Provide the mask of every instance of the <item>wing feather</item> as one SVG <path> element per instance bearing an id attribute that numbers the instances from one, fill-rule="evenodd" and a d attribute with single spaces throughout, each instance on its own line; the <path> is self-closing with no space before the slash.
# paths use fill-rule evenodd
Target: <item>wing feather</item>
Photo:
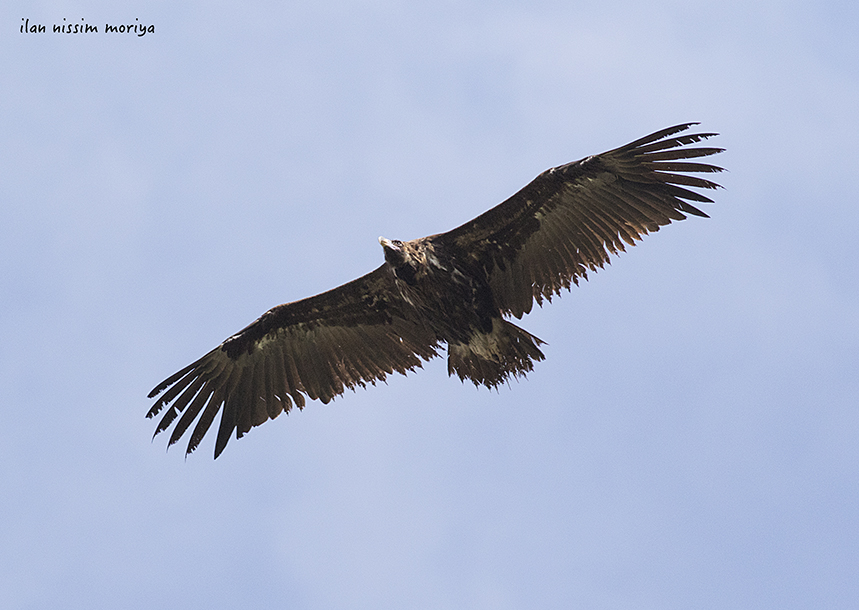
<path id="1" fill-rule="evenodd" d="M 153 437 L 168 428 L 176 418 L 185 408 L 190 400 L 200 395 L 199 391 L 204 383 L 204 378 L 196 378 L 179 401 L 171 405 L 159 423 Z M 208 394 L 204 394 L 202 398 L 206 398 Z"/>
<path id="2" fill-rule="evenodd" d="M 238 439 L 242 434 L 239 427 L 241 423 L 241 414 L 238 405 L 243 405 L 245 409 L 250 409 L 248 387 L 250 383 L 250 377 L 247 365 L 234 367 L 229 382 L 213 399 L 208 405 L 204 417 L 208 420 L 204 432 L 214 419 L 219 409 L 223 406 L 221 419 L 216 438 L 215 449 L 215 454 L 219 455 L 228 442 L 234 430 Z M 202 439 L 202 435 L 197 438 L 192 437 L 186 450 L 186 454 L 194 450 Z M 215 402 L 214 398 L 221 400 Z"/>
<path id="3" fill-rule="evenodd" d="M 302 382 L 299 376 L 295 358 L 295 351 L 293 348 L 293 343 L 286 341 L 277 342 L 282 351 L 284 358 L 284 366 L 287 377 L 287 390 L 298 408 L 303 409 L 305 405 L 304 392 L 306 391 Z"/>
<path id="4" fill-rule="evenodd" d="M 283 353 L 283 347 L 281 343 L 272 343 L 271 348 L 272 352 L 269 360 L 272 364 L 276 380 L 275 391 L 281 402 L 281 407 L 282 411 L 287 413 L 291 410 L 292 402 L 289 392 L 289 387 L 288 376 L 285 363 L 285 357 Z"/>
<path id="5" fill-rule="evenodd" d="M 201 406 L 208 401 L 207 406 L 203 411 L 192 432 L 187 446 L 196 448 L 210 427 L 219 409 L 210 406 L 219 399 L 217 398 L 222 394 L 222 385 L 209 394 L 205 395 L 199 395 L 195 400 L 200 400 Z"/>
<path id="6" fill-rule="evenodd" d="M 176 443 L 185 432 L 200 412 L 210 395 L 210 390 L 207 388 L 195 395 L 188 393 L 187 398 L 183 395 L 184 400 L 180 402 L 180 405 L 175 407 L 176 411 L 181 411 L 182 415 L 174 428 L 168 443 L 168 447 Z M 190 400 L 192 396 L 195 400 Z M 190 401 L 190 405 L 185 404 Z"/>
<path id="7" fill-rule="evenodd" d="M 410 317 L 410 306 L 402 301 L 385 264 L 370 274 L 315 297 L 276 307 L 200 359 L 165 380 L 150 393 L 150 399 L 163 392 L 147 415 L 153 417 L 167 407 L 156 428 L 156 435 L 175 423 L 168 446 L 179 440 L 198 417 L 185 453 L 191 453 L 199 444 L 220 411 L 221 418 L 215 444 L 215 457 L 219 456 L 234 432 L 238 439 L 251 429 L 291 408 L 293 402 L 301 409 L 305 404 L 305 396 L 327 402 L 349 389 L 372 383 L 395 371 L 404 374 L 437 355 L 437 339 L 432 331 Z"/>
<path id="8" fill-rule="evenodd" d="M 274 419 L 283 411 L 283 405 L 279 397 L 281 384 L 280 383 L 278 366 L 279 364 L 279 357 L 274 346 L 272 346 L 272 352 L 269 358 L 265 358 L 266 380 L 265 409 L 268 419 Z"/>

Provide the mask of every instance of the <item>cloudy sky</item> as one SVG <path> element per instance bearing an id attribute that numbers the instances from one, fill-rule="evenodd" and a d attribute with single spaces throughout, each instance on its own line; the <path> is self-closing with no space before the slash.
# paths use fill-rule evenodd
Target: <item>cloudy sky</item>
<path id="1" fill-rule="evenodd" d="M 859 257 L 856 175 L 859 166 L 859 4 L 845 1 L 372 2 L 252 2 L 11 2 L 0 8 L 0 346 L 0 605 L 4 608 L 133 608 L 458 609 L 855 608 L 859 601 Z M 334 287 L 376 267 L 383 258 L 376 237 L 410 239 L 451 229 L 504 199 L 546 168 L 612 148 L 664 127 L 689 120 L 720 133 L 722 183 L 708 220 L 693 218 L 653 234 L 578 289 L 522 320 L 525 328 L 547 341 L 545 361 L 526 379 L 492 393 L 448 378 L 443 360 L 430 361 L 421 372 L 285 416 L 252 431 L 213 462 L 211 437 L 186 460 L 145 418 L 148 390 L 271 307 Z M 104 23 L 154 25 L 145 35 L 104 33 Z M 97 25 L 99 34 L 52 34 L 62 21 Z M 45 34 L 21 34 L 22 19 L 48 26 Z"/>

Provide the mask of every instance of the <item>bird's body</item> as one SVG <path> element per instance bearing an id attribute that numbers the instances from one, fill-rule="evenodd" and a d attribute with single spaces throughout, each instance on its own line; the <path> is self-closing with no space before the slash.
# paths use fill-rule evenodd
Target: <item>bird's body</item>
<path id="1" fill-rule="evenodd" d="M 444 234 L 403 243 L 380 238 L 389 271 L 402 298 L 426 324 L 439 342 L 448 344 L 448 371 L 457 373 L 461 380 L 468 378 L 475 383 L 493 387 L 502 382 L 510 375 L 518 375 L 533 369 L 532 359 L 541 360 L 545 358 L 537 346 L 541 340 L 503 319 L 490 284 L 487 271 L 467 254 L 444 240 Z"/>
<path id="2" fill-rule="evenodd" d="M 612 151 L 548 170 L 509 199 L 473 220 L 449 232 L 405 242 L 380 238 L 386 261 L 372 273 L 317 296 L 276 307 L 194 363 L 164 381 L 150 393 L 150 398 L 165 392 L 148 413 L 149 418 L 170 404 L 155 430 L 158 435 L 179 417 L 169 443 L 175 443 L 198 417 L 186 452 L 197 447 L 219 411 L 223 410 L 214 452 L 217 458 L 235 429 L 237 437 L 295 404 L 302 409 L 306 397 L 327 402 L 345 390 L 381 380 L 394 371 L 405 374 L 435 356 L 445 343 L 448 348 L 448 372 L 492 388 L 513 376 L 525 375 L 544 356 L 538 346 L 544 342 L 505 319 L 506 315 L 519 318 L 530 311 L 535 300 L 540 304 L 606 263 L 612 254 L 686 213 L 707 216 L 685 201 L 711 202 L 707 197 L 683 187 L 715 188 L 719 185 L 687 172 L 718 172 L 721 168 L 684 159 L 713 155 L 721 149 L 683 147 L 715 134 L 674 135 L 689 128 L 688 124 L 663 130 Z"/>

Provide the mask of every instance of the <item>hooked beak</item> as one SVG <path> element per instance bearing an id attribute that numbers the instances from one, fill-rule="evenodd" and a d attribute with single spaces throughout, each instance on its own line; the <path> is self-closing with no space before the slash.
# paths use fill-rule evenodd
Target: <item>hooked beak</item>
<path id="1" fill-rule="evenodd" d="M 399 248 L 394 244 L 392 240 L 389 240 L 384 237 L 380 236 L 378 240 L 382 247 L 386 250 L 399 250 Z"/>

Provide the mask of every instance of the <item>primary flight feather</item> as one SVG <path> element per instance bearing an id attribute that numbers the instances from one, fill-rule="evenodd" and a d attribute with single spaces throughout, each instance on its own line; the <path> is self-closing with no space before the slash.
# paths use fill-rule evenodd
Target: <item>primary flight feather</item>
<path id="1" fill-rule="evenodd" d="M 152 418 L 166 408 L 155 430 L 156 436 L 175 423 L 168 446 L 178 441 L 194 423 L 185 453 L 194 451 L 218 414 L 222 412 L 215 445 L 216 459 L 235 430 L 236 438 L 295 405 L 302 409 L 307 397 L 326 403 L 349 388 L 373 384 L 394 372 L 405 374 L 438 355 L 443 343 L 448 345 L 448 373 L 491 388 L 514 376 L 524 375 L 545 357 L 538 346 L 544 342 L 504 318 L 529 313 L 535 300 L 539 304 L 608 262 L 609 256 L 686 214 L 706 217 L 692 202 L 712 203 L 711 199 L 689 188 L 716 189 L 720 185 L 689 173 L 719 173 L 723 168 L 691 160 L 722 152 L 719 148 L 690 146 L 717 134 L 685 133 L 694 122 L 665 129 L 613 150 L 545 171 L 506 201 L 452 231 L 406 242 L 379 238 L 386 261 L 369 274 L 314 297 L 278 306 L 154 388 L 148 397 L 160 396 L 146 416 Z"/>

